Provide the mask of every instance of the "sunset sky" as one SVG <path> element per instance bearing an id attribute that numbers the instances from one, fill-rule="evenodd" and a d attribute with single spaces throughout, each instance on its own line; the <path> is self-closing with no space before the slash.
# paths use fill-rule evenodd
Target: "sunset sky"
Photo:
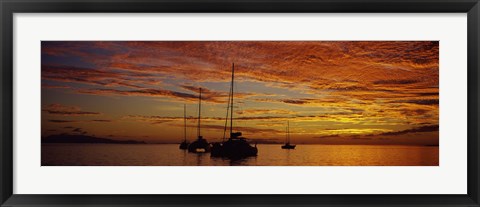
<path id="1" fill-rule="evenodd" d="M 209 141 L 220 141 L 223 135 L 232 63 L 235 63 L 235 93 L 234 128 L 248 138 L 260 143 L 280 143 L 284 141 L 286 124 L 289 120 L 292 143 L 300 144 L 396 144 L 435 145 L 439 143 L 439 43 L 422 41 L 373 41 L 369 42 L 355 41 L 334 42 L 314 41 L 217 41 L 213 42 L 197 41 L 120 42 L 108 41 L 42 41 L 42 136 L 57 134 L 81 134 L 121 140 L 131 139 L 153 143 L 180 143 L 183 138 L 183 108 L 186 103 L 188 121 L 187 138 L 191 141 L 196 138 L 196 117 L 198 113 L 198 88 L 202 86 L 202 135 Z"/>

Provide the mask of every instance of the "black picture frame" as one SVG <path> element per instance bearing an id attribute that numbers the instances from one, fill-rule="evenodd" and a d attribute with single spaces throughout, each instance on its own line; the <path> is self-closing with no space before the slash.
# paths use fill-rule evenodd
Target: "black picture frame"
<path id="1" fill-rule="evenodd" d="M 478 0 L 337 0 L 199 0 L 88 0 L 81 1 L 54 0 L 0 0 L 1 18 L 1 52 L 0 56 L 1 68 L 0 78 L 1 82 L 0 107 L 1 120 L 0 165 L 0 200 L 1 206 L 178 206 L 306 206 L 415 206 L 480 206 L 479 197 L 479 115 L 479 42 L 479 21 L 480 6 Z M 238 13 L 278 13 L 282 12 L 291 13 L 421 13 L 467 13 L 468 23 L 468 156 L 468 193 L 464 195 L 311 195 L 29 195 L 13 194 L 13 110 L 14 106 L 13 97 L 13 13 L 115 13 L 117 12 L 138 13 L 153 13 L 157 12 L 174 13 L 185 13 L 189 12 L 202 13 L 223 13 L 227 12 Z"/>

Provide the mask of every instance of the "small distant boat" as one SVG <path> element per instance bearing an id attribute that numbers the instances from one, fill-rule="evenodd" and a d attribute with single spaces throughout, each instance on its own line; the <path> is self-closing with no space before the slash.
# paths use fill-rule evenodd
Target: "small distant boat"
<path id="1" fill-rule="evenodd" d="M 280 147 L 283 149 L 295 149 L 296 145 L 294 145 L 290 144 L 290 140 L 289 127 L 289 123 L 287 120 L 286 135 L 286 141 L 284 145 Z"/>
<path id="2" fill-rule="evenodd" d="M 226 141 L 219 143 L 214 143 L 212 147 L 211 156 L 214 157 L 223 157 L 228 158 L 234 160 L 245 158 L 251 156 L 256 156 L 258 152 L 256 145 L 252 146 L 248 143 L 246 138 L 241 137 L 243 133 L 239 132 L 233 132 L 233 114 L 234 106 L 233 108 L 234 88 L 234 64 L 232 64 L 232 73 L 231 86 L 230 90 L 228 103 L 227 108 L 227 113 L 225 121 L 224 134 L 223 141 L 226 137 L 225 134 L 227 130 L 227 125 L 230 112 L 230 138 Z"/>
<path id="3" fill-rule="evenodd" d="M 205 140 L 201 134 L 200 130 L 201 128 L 201 98 L 202 90 L 200 87 L 199 92 L 199 106 L 198 117 L 197 136 L 198 138 L 188 146 L 188 152 L 199 153 L 201 153 L 210 152 L 211 148 L 209 143 L 208 143 L 206 139 Z"/>
<path id="4" fill-rule="evenodd" d="M 182 143 L 180 143 L 179 148 L 179 149 L 186 150 L 188 149 L 189 144 L 186 139 L 186 106 L 184 103 L 184 139 Z"/>
<path id="5" fill-rule="evenodd" d="M 189 143 L 185 141 L 184 140 L 181 144 L 180 142 L 179 149 L 185 150 L 188 149 Z"/>

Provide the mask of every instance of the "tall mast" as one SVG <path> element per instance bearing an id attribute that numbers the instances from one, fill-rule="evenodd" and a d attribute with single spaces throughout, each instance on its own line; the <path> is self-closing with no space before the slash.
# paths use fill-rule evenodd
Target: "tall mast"
<path id="1" fill-rule="evenodd" d="M 231 93 L 229 92 L 227 107 L 227 109 L 225 121 L 223 136 L 222 141 L 223 142 L 225 141 L 227 128 L 228 124 L 229 112 L 230 107 Z"/>
<path id="2" fill-rule="evenodd" d="M 184 104 L 184 142 L 186 142 L 186 104 Z"/>
<path id="3" fill-rule="evenodd" d="M 201 122 L 200 124 L 201 120 L 201 99 L 202 89 L 200 86 L 199 91 L 199 103 L 198 116 L 198 120 L 197 135 L 199 139 L 200 137 L 200 126 Z"/>
<path id="4" fill-rule="evenodd" d="M 234 89 L 234 63 L 232 63 L 232 71 L 231 88 L 231 98 L 230 102 L 231 106 L 230 117 L 230 138 L 232 138 L 233 128 L 233 105 Z"/>
<path id="5" fill-rule="evenodd" d="M 288 143 L 288 126 L 286 126 L 286 130 L 285 139 L 285 144 Z"/>
<path id="6" fill-rule="evenodd" d="M 289 128 L 289 121 L 287 121 L 287 134 L 288 142 L 286 143 L 290 143 L 290 139 Z"/>

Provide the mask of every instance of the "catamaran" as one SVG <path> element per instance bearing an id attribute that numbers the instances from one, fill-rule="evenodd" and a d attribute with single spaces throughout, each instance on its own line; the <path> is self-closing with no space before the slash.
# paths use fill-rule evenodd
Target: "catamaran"
<path id="1" fill-rule="evenodd" d="M 288 120 L 287 122 L 286 133 L 286 137 L 285 144 L 282 146 L 280 147 L 283 149 L 295 149 L 296 145 L 291 145 L 290 142 L 289 124 Z"/>
<path id="2" fill-rule="evenodd" d="M 207 140 L 202 137 L 204 136 L 201 136 L 201 130 L 200 132 L 201 126 L 201 100 L 202 88 L 199 88 L 199 99 L 198 118 L 197 135 L 197 139 L 188 146 L 188 152 L 201 153 L 206 152 L 210 152 L 210 145 L 207 141 Z"/>
<path id="3" fill-rule="evenodd" d="M 233 128 L 234 92 L 234 65 L 232 62 L 232 73 L 230 90 L 228 103 L 227 108 L 227 113 L 225 121 L 224 134 L 222 142 L 213 144 L 211 152 L 211 156 L 216 157 L 223 157 L 231 159 L 239 159 L 251 156 L 256 156 L 258 152 L 256 145 L 252 146 L 248 143 L 246 138 L 241 137 L 243 133 L 239 132 L 233 132 Z M 230 118 L 230 127 L 229 131 L 230 136 L 227 141 L 225 141 L 227 128 L 228 118 Z M 230 112 L 230 117 L 228 116 Z"/>

